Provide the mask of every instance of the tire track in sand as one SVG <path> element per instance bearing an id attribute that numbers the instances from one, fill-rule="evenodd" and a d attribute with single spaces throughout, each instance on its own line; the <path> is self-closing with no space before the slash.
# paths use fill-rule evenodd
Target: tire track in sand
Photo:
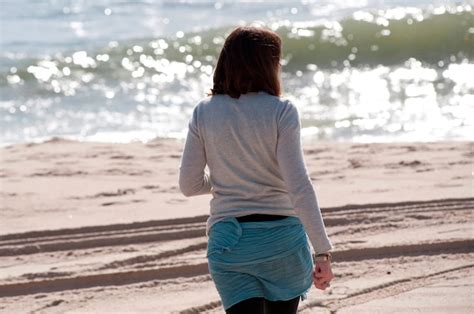
<path id="1" fill-rule="evenodd" d="M 118 224 L 67 229 L 27 232 L 0 236 L 0 256 L 14 256 L 52 251 L 76 250 L 104 246 L 118 246 L 135 243 L 141 243 L 201 237 L 205 235 L 205 222 L 208 216 L 196 216 L 198 217 Z M 139 256 L 112 262 L 99 269 L 74 277 L 70 275 L 24 281 L 19 278 L 0 284 L 0 297 L 12 296 L 113 285 L 122 285 L 146 281 L 198 276 L 208 274 L 208 263 L 200 263 L 169 266 L 151 266 L 136 270 L 125 271 L 119 268 L 143 262 L 143 257 L 147 261 L 180 256 L 189 252 L 201 250 L 204 257 L 205 242 L 196 242 L 184 248 L 167 251 L 151 256 Z M 392 213 L 386 217 L 393 218 L 393 214 L 403 218 L 407 213 L 415 211 L 433 212 L 441 210 L 454 212 L 474 208 L 474 198 L 464 198 L 462 199 L 449 199 L 414 202 L 405 202 L 381 204 L 351 205 L 322 209 L 327 220 L 333 219 L 334 225 L 344 226 L 353 222 L 351 215 L 357 216 L 362 211 L 376 213 L 380 211 Z M 363 248 L 353 248 L 335 251 L 333 255 L 335 261 L 352 261 L 411 255 L 436 255 L 448 252 L 469 253 L 474 251 L 474 239 L 455 239 L 438 242 Z M 345 213 L 347 219 L 339 219 L 340 215 Z"/>
<path id="2" fill-rule="evenodd" d="M 12 256 L 45 252 L 73 250 L 109 246 L 117 246 L 142 243 L 196 238 L 205 236 L 205 225 L 208 215 L 194 217 L 129 223 L 130 224 L 116 224 L 65 229 L 38 231 L 10 234 L 0 236 L 0 256 Z M 350 216 L 378 212 L 390 212 L 394 215 L 401 216 L 414 212 L 453 211 L 474 209 L 474 198 L 463 198 L 461 199 L 447 199 L 416 202 L 405 202 L 358 205 L 347 205 L 338 207 L 324 208 L 325 222 L 326 226 L 336 226 L 352 224 L 362 219 Z M 345 218 L 340 218 L 341 213 Z"/>
<path id="3" fill-rule="evenodd" d="M 79 276 L 30 281 L 17 282 L 5 284 L 0 284 L 0 297 L 14 296 L 39 293 L 88 288 L 100 286 L 123 285 L 152 280 L 161 280 L 182 277 L 190 277 L 204 275 L 208 274 L 208 263 L 200 263 L 198 264 L 174 266 L 133 271 L 111 272 Z M 389 257 L 412 255 L 438 255 L 436 254 L 474 252 L 474 239 L 472 240 L 446 241 L 435 243 L 423 243 L 410 245 L 388 246 L 376 248 L 366 248 L 335 251 L 333 254 L 334 261 L 342 262 L 347 261 L 369 259 L 381 259 Z"/>

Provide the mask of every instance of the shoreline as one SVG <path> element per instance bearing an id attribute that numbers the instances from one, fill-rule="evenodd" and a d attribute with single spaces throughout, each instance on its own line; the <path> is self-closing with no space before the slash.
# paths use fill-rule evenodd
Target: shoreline
<path id="1" fill-rule="evenodd" d="M 108 144 L 130 144 L 139 143 L 146 145 L 153 142 L 162 141 L 175 141 L 184 143 L 186 136 L 182 137 L 155 137 L 145 140 L 137 139 L 118 141 L 97 140 L 85 138 L 80 139 L 76 136 L 54 135 L 43 137 L 32 139 L 16 142 L 0 142 L 0 149 L 6 148 L 19 145 L 26 145 L 28 146 L 53 142 L 58 142 L 62 141 L 69 142 L 85 143 Z M 303 131 L 301 135 L 303 143 L 310 144 L 314 142 L 325 143 L 336 143 L 359 144 L 416 144 L 445 143 L 449 142 L 460 143 L 464 143 L 473 142 L 468 139 L 451 139 L 429 140 L 415 140 L 411 141 L 394 139 L 390 140 L 380 140 L 381 138 L 370 138 L 370 140 L 365 140 L 361 141 L 341 139 L 319 139 L 316 135 L 309 132 L 305 135 Z M 310 130 L 312 127 L 308 127 Z"/>

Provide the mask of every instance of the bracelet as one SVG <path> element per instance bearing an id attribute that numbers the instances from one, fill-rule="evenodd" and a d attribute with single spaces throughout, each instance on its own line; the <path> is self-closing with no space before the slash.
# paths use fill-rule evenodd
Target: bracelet
<path id="1" fill-rule="evenodd" d="M 318 261 L 328 261 L 332 262 L 332 256 L 331 252 L 325 252 L 327 253 L 312 254 L 314 263 L 315 262 Z"/>

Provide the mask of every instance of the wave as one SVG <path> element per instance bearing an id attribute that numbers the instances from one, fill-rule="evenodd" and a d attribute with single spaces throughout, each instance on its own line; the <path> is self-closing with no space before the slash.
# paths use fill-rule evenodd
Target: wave
<path id="1" fill-rule="evenodd" d="M 346 19 L 338 23 L 329 24 L 331 28 L 321 27 L 316 27 L 305 30 L 301 33 L 312 35 L 305 37 L 298 36 L 294 38 L 287 32 L 284 41 L 288 51 L 291 55 L 292 67 L 297 67 L 311 62 L 323 67 L 343 65 L 359 66 L 364 65 L 372 66 L 380 64 L 385 65 L 393 65 L 401 63 L 410 58 L 414 58 L 427 63 L 435 64 L 439 62 L 466 58 L 472 59 L 474 55 L 472 48 L 474 44 L 474 16 L 470 11 L 460 14 L 445 14 L 432 16 L 421 21 L 417 21 L 409 17 L 398 20 L 382 20 L 378 24 L 362 20 Z"/>
<path id="2" fill-rule="evenodd" d="M 474 55 L 474 15 L 470 10 L 456 13 L 447 13 L 425 17 L 421 21 L 408 16 L 398 20 L 389 20 L 373 17 L 374 22 L 364 18 L 348 18 L 338 22 L 332 22 L 316 26 L 308 26 L 309 23 L 295 23 L 287 25 L 279 25 L 276 29 L 283 41 L 284 72 L 305 71 L 309 65 L 325 68 L 355 66 L 393 65 L 401 63 L 410 58 L 433 64 L 454 62 L 464 59 L 472 60 Z M 72 52 L 68 55 L 58 55 L 43 59 L 17 60 L 8 60 L 9 68 L 2 71 L 1 85 L 8 84 L 7 75 L 14 73 L 20 79 L 25 81 L 55 77 L 53 73 L 81 71 L 81 73 L 88 72 L 106 79 L 130 79 L 130 72 L 143 68 L 144 74 L 159 72 L 171 62 L 178 62 L 190 65 L 202 71 L 202 66 L 215 64 L 226 35 L 235 27 L 225 27 L 181 34 L 174 38 L 158 38 L 140 39 L 117 43 L 112 41 L 107 47 L 89 51 Z"/>

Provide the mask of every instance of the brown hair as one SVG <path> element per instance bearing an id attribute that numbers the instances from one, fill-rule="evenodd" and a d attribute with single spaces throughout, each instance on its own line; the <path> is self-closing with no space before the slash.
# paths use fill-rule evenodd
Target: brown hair
<path id="1" fill-rule="evenodd" d="M 227 94 L 234 98 L 239 98 L 242 93 L 263 91 L 276 96 L 281 96 L 281 89 L 279 77 L 279 69 L 281 54 L 281 39 L 275 32 L 261 27 L 249 26 L 243 26 L 235 29 L 230 33 L 226 40 L 219 56 L 213 77 L 213 87 L 208 95 Z"/>

